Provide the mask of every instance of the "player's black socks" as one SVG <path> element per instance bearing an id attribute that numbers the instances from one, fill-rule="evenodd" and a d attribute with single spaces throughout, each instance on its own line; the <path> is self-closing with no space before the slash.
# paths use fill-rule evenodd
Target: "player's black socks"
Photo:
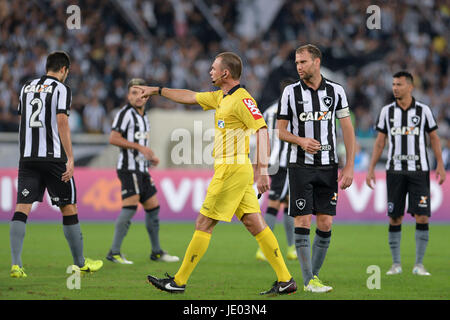
<path id="1" fill-rule="evenodd" d="M 423 260 L 428 243 L 429 239 L 429 225 L 428 223 L 422 224 L 416 223 L 415 239 L 416 241 L 416 259 L 415 264 L 423 264 Z"/>
<path id="2" fill-rule="evenodd" d="M 19 267 L 23 267 L 21 257 L 22 251 L 24 238 L 26 229 L 27 215 L 21 212 L 15 212 L 12 219 L 10 223 L 10 241 L 12 261 L 12 265 L 18 265 Z"/>
<path id="3" fill-rule="evenodd" d="M 316 233 L 313 244 L 312 253 L 312 274 L 318 276 L 321 267 L 325 259 L 327 251 L 328 250 L 331 238 L 331 230 L 326 232 L 316 229 Z"/>
<path id="4" fill-rule="evenodd" d="M 400 264 L 401 262 L 400 248 L 401 236 L 401 225 L 389 225 L 389 232 L 388 239 L 391 252 L 394 265 L 395 264 Z"/>
<path id="5" fill-rule="evenodd" d="M 111 247 L 111 251 L 113 255 L 119 254 L 123 240 L 127 234 L 131 224 L 131 220 L 137 210 L 137 205 L 133 205 L 129 206 L 124 206 L 121 211 L 115 223 L 115 227 L 112 246 Z"/>
<path id="6" fill-rule="evenodd" d="M 158 253 L 162 251 L 159 240 L 159 213 L 160 207 L 158 206 L 149 210 L 145 210 L 146 214 L 145 215 L 145 223 L 149 236 L 151 242 L 152 250 L 153 253 Z"/>
<path id="7" fill-rule="evenodd" d="M 80 267 L 83 267 L 85 262 L 83 252 L 83 239 L 80 226 L 78 219 L 78 215 L 76 213 L 75 215 L 63 216 L 63 231 L 72 253 L 74 264 Z"/>
<path id="8" fill-rule="evenodd" d="M 310 229 L 305 228 L 295 227 L 295 242 L 297 253 L 298 259 L 300 263 L 302 271 L 303 280 L 305 285 L 306 286 L 313 277 L 312 271 L 311 256 L 310 238 L 309 233 L 310 235 Z"/>

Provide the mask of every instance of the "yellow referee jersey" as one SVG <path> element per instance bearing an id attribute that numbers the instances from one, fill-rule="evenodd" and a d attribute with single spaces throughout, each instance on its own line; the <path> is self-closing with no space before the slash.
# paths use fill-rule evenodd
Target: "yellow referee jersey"
<path id="1" fill-rule="evenodd" d="M 238 164 L 242 164 L 248 162 L 249 146 L 249 137 L 259 129 L 267 125 L 255 101 L 247 90 L 238 85 L 229 90 L 228 94 L 224 95 L 222 90 L 197 93 L 196 98 L 197 102 L 206 110 L 215 109 L 215 135 L 213 155 L 215 159 L 215 163 Z"/>

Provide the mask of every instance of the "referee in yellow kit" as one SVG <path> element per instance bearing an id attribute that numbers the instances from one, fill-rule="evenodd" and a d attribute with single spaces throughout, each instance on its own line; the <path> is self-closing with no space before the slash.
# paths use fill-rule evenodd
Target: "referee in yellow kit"
<path id="1" fill-rule="evenodd" d="M 269 190 L 269 179 L 267 168 L 270 150 L 266 123 L 252 96 L 239 84 L 242 71 L 242 62 L 239 56 L 231 52 L 225 52 L 216 56 L 211 68 L 210 74 L 212 81 L 220 90 L 209 92 L 194 92 L 189 90 L 142 86 L 136 86 L 143 91 L 143 97 L 158 94 L 178 103 L 189 104 L 200 104 L 204 110 L 215 110 L 214 175 L 208 188 L 206 197 L 196 221 L 195 232 L 187 249 L 181 266 L 175 276 L 171 277 L 166 273 L 166 278 L 159 278 L 149 275 L 147 280 L 159 289 L 173 293 L 183 293 L 190 275 L 208 248 L 212 232 L 218 221 L 231 221 L 233 214 L 239 219 L 256 239 L 261 249 L 278 277 L 273 287 L 260 294 L 288 294 L 296 291 L 297 286 L 286 266 L 277 240 L 263 219 L 258 201 L 253 187 L 254 173 L 249 156 L 249 135 L 256 132 L 257 136 L 257 161 L 255 175 L 259 194 Z"/>

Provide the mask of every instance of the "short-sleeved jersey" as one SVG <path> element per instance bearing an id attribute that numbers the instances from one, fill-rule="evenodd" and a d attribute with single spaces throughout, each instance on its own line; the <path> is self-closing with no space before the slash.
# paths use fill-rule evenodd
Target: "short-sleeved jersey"
<path id="1" fill-rule="evenodd" d="M 386 165 L 386 170 L 399 171 L 429 171 L 429 167 L 426 144 L 425 134 L 437 129 L 437 124 L 429 106 L 417 101 L 413 98 L 410 106 L 405 110 L 400 107 L 395 101 L 381 108 L 375 127 L 379 131 L 387 135 L 389 143 L 388 148 L 388 157 Z"/>
<path id="2" fill-rule="evenodd" d="M 299 146 L 294 144 L 289 144 L 288 157 L 288 166 L 314 166 L 318 167 L 329 166 L 336 166 L 338 162 L 336 130 L 336 118 L 341 119 L 350 116 L 350 111 L 345 91 L 341 85 L 327 79 L 322 76 L 322 80 L 318 89 L 316 91 L 305 84 L 302 80 L 296 83 L 286 86 L 283 92 L 280 105 L 278 111 L 277 119 L 288 120 L 291 125 L 290 130 L 292 134 L 301 137 L 313 138 L 321 143 L 321 149 L 315 154 L 308 153 Z"/>
<path id="3" fill-rule="evenodd" d="M 20 156 L 20 161 L 44 161 L 67 162 L 67 157 L 60 139 L 56 114 L 61 113 L 69 115 L 72 96 L 70 88 L 54 77 L 45 75 L 40 78 L 29 81 L 25 83 L 20 92 L 18 108 L 18 113 L 21 117 L 19 134 Z"/>
<path id="4" fill-rule="evenodd" d="M 112 126 L 112 130 L 119 132 L 122 136 L 122 137 L 131 142 L 137 143 L 143 146 L 148 146 L 150 127 L 149 121 L 146 112 L 142 116 L 132 105 L 128 104 L 119 110 L 114 119 Z M 149 164 L 145 157 L 136 150 L 134 149 L 130 149 L 120 148 L 119 158 L 118 159 L 117 170 L 122 171 L 126 171 L 148 173 Z"/>
<path id="5" fill-rule="evenodd" d="M 225 96 L 221 90 L 210 92 L 202 92 L 196 94 L 196 101 L 206 110 L 215 109 L 215 135 L 213 155 L 215 159 L 215 163 L 247 163 L 249 151 L 249 137 L 259 129 L 267 125 L 253 97 L 243 88 L 239 84 L 230 90 Z"/>

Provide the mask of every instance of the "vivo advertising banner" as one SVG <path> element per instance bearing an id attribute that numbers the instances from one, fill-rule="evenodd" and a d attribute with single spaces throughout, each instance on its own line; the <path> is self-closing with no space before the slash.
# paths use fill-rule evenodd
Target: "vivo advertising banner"
<path id="1" fill-rule="evenodd" d="M 158 190 L 157 196 L 161 207 L 160 218 L 164 221 L 194 221 L 201 207 L 208 185 L 213 174 L 211 170 L 152 170 L 151 174 Z M 121 209 L 121 196 L 120 183 L 113 169 L 100 169 L 77 168 L 74 175 L 77 189 L 77 204 L 79 215 L 81 221 L 114 221 Z M 344 191 L 339 189 L 336 222 L 356 222 L 387 221 L 386 213 L 387 209 L 385 172 L 381 171 L 376 174 L 377 182 L 373 191 L 365 183 L 365 173 L 356 173 L 352 186 Z M 10 221 L 14 210 L 17 190 L 17 169 L 0 169 L 0 221 Z M 450 193 L 450 174 L 443 185 L 439 185 L 434 178 L 434 173 L 431 173 L 431 200 L 432 221 L 438 222 L 450 222 L 450 197 L 444 197 Z M 42 203 L 35 203 L 29 217 L 30 221 L 58 221 L 62 218 L 58 207 L 52 206 L 47 191 Z M 267 192 L 260 199 L 261 208 L 264 213 L 267 206 Z M 143 220 L 145 211 L 140 207 L 134 219 Z M 405 214 L 405 221 L 414 221 L 410 215 Z"/>

